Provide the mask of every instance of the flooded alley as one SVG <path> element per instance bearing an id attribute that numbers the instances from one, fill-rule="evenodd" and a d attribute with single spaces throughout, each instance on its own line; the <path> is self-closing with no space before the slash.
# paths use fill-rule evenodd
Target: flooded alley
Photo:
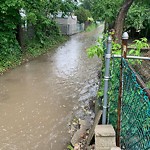
<path id="1" fill-rule="evenodd" d="M 87 98 L 89 98 L 95 95 L 97 87 L 96 83 L 97 82 L 97 72 L 101 61 L 96 57 L 92 59 L 87 58 L 86 49 L 96 42 L 97 38 L 101 35 L 103 29 L 102 25 L 95 30 L 91 32 L 87 32 L 74 35 L 65 43 L 58 48 L 52 51 L 10 71 L 1 76 L 0 77 L 0 150 L 64 150 L 67 144 L 70 140 L 70 136 L 68 132 L 68 124 L 74 112 L 74 109 L 81 105 L 81 101 Z"/>

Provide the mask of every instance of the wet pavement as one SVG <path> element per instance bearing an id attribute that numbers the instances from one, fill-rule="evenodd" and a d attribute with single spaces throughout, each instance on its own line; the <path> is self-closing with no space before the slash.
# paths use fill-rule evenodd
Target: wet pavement
<path id="1" fill-rule="evenodd" d="M 34 60 L 14 69 L 0 77 L 0 150 L 61 150 L 65 149 L 67 144 L 70 140 L 70 136 L 68 133 L 68 124 L 74 112 L 74 108 L 77 108 L 84 99 L 87 99 L 95 95 L 97 86 L 96 87 L 97 77 L 97 70 L 100 66 L 100 60 L 96 57 L 92 59 L 87 58 L 86 49 L 94 43 L 99 35 L 101 37 L 102 27 L 101 25 L 99 28 L 94 31 L 86 33 L 82 33 L 72 36 L 68 42 L 56 49 Z M 80 115 L 79 111 L 78 115 Z"/>

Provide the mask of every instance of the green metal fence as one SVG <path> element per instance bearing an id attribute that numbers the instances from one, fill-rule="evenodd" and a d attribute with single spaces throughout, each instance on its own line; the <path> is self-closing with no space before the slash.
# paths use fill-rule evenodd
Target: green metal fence
<path id="1" fill-rule="evenodd" d="M 123 69 L 123 82 L 122 80 L 123 86 L 123 91 L 121 109 L 121 123 L 120 142 L 121 148 L 124 150 L 150 150 L 150 100 L 147 94 L 137 81 L 136 74 L 130 67 L 127 61 L 123 59 L 123 65 L 122 63 Z M 114 58 L 112 70 L 111 87 L 109 94 L 109 106 L 110 104 L 109 113 L 110 123 L 112 123 L 116 129 L 117 114 L 117 110 L 118 92 L 119 86 L 120 66 L 120 60 L 115 58 Z"/>

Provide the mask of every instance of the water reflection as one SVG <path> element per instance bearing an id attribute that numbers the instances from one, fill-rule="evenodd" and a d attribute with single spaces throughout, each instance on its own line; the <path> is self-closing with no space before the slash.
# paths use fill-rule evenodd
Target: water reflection
<path id="1" fill-rule="evenodd" d="M 53 65 L 57 68 L 54 68 L 54 69 L 56 72 L 58 76 L 62 77 L 73 76 L 76 71 L 76 70 L 78 66 L 80 56 L 82 51 L 81 52 L 82 46 L 82 44 L 77 37 L 78 36 L 73 36 L 65 45 L 59 48 L 55 55 L 55 59 L 54 62 L 57 63 Z"/>

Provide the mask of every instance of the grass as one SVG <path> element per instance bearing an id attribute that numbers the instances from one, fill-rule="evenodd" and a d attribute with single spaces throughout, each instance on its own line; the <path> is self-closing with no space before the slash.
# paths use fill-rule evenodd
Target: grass
<path id="1" fill-rule="evenodd" d="M 86 29 L 86 32 L 89 32 L 94 30 L 95 28 L 96 30 L 97 25 L 94 23 L 90 24 Z"/>

